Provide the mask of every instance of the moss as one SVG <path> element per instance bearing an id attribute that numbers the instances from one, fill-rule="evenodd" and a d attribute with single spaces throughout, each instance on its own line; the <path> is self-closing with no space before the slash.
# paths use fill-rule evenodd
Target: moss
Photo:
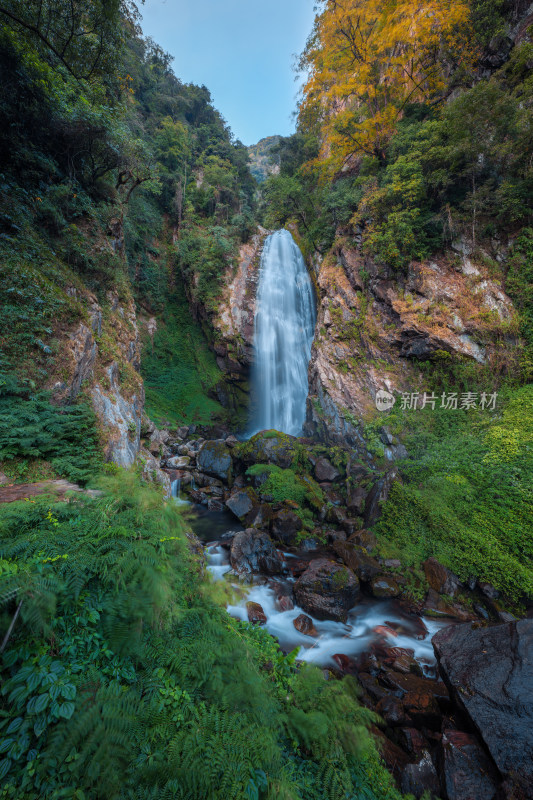
<path id="1" fill-rule="evenodd" d="M 346 587 L 348 583 L 349 577 L 348 571 L 344 568 L 336 571 L 333 575 L 332 581 L 334 588 L 338 590 L 342 589 Z"/>
<path id="2" fill-rule="evenodd" d="M 158 424 L 168 423 L 177 425 L 194 423 L 205 424 L 227 420 L 228 411 L 215 399 L 217 385 L 222 381 L 223 377 L 200 326 L 193 321 L 183 289 L 177 289 L 167 300 L 164 311 L 158 319 L 158 326 L 152 342 L 146 331 L 143 336 L 143 351 L 141 363 L 141 373 L 144 379 L 146 394 L 146 409 L 148 416 Z"/>

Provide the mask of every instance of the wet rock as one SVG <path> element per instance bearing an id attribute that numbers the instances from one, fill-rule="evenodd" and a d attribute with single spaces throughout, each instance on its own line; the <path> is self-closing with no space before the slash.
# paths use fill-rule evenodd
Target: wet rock
<path id="1" fill-rule="evenodd" d="M 239 444 L 238 439 L 233 435 L 229 435 L 225 440 L 225 444 L 231 449 L 232 449 Z"/>
<path id="2" fill-rule="evenodd" d="M 400 588 L 395 580 L 387 576 L 379 575 L 371 580 L 370 585 L 373 596 L 379 598 L 392 598 L 397 597 L 400 593 Z"/>
<path id="3" fill-rule="evenodd" d="M 395 466 L 378 479 L 373 486 L 367 498 L 365 507 L 364 522 L 365 527 L 372 527 L 381 515 L 382 508 L 388 498 L 392 485 L 398 478 L 398 471 Z"/>
<path id="4" fill-rule="evenodd" d="M 376 710 L 390 727 L 395 727 L 407 724 L 409 720 L 403 708 L 403 705 L 400 699 L 392 695 L 389 695 L 382 698 L 376 705 Z"/>
<path id="5" fill-rule="evenodd" d="M 282 560 L 269 536 L 265 533 L 254 529 L 247 529 L 236 534 L 232 541 L 230 555 L 230 562 L 233 569 L 240 574 L 250 578 L 252 574 L 278 574 L 282 572 L 283 564 Z"/>
<path id="6" fill-rule="evenodd" d="M 201 447 L 197 456 L 197 463 L 200 470 L 221 480 L 227 483 L 231 482 L 232 470 L 232 460 L 230 451 L 223 441 L 207 441 Z"/>
<path id="7" fill-rule="evenodd" d="M 444 566 L 438 562 L 435 558 L 431 557 L 423 563 L 423 567 L 426 579 L 431 588 L 440 594 L 445 594 L 453 597 L 456 593 L 460 585 L 459 578 Z"/>
<path id="8" fill-rule="evenodd" d="M 320 482 L 325 481 L 332 482 L 336 480 L 340 475 L 339 471 L 334 467 L 328 459 L 324 457 L 321 457 L 316 461 L 314 469 L 316 480 Z"/>
<path id="9" fill-rule="evenodd" d="M 331 619 L 344 622 L 350 609 L 354 605 L 359 593 L 359 581 L 350 569 L 322 558 L 311 561 L 308 567 L 295 584 L 294 591 L 296 601 L 307 612 L 318 619 Z"/>
<path id="10" fill-rule="evenodd" d="M 449 693 L 445 685 L 442 681 L 418 676 L 414 674 L 407 674 L 394 672 L 389 670 L 384 674 L 380 675 L 380 681 L 391 690 L 400 693 L 405 696 L 410 693 L 422 695 L 422 694 L 429 694 L 442 704 L 446 704 L 449 700 Z"/>
<path id="11" fill-rule="evenodd" d="M 474 620 L 475 616 L 467 609 L 462 606 L 458 603 L 452 603 L 448 602 L 442 598 L 431 588 L 427 595 L 424 608 L 427 615 L 439 617 L 447 617 L 464 622 Z"/>
<path id="12" fill-rule="evenodd" d="M 235 492 L 230 496 L 226 502 L 226 505 L 232 513 L 242 521 L 247 521 L 254 510 L 258 510 L 259 504 L 257 497 L 252 489 L 248 487 Z"/>
<path id="13" fill-rule="evenodd" d="M 267 617 L 262 607 L 259 603 L 248 601 L 246 604 L 246 608 L 249 621 L 254 624 L 258 624 L 262 625 L 267 622 Z"/>
<path id="14" fill-rule="evenodd" d="M 514 775 L 526 785 L 533 786 L 533 706 L 530 700 L 533 683 L 533 619 L 524 620 L 475 629 L 469 624 L 448 627 L 438 632 L 433 640 L 441 671 L 453 694 L 454 700 L 468 716 L 479 733 L 502 775 Z"/>
<path id="15" fill-rule="evenodd" d="M 302 559 L 297 559 L 291 558 L 288 562 L 288 566 L 291 573 L 293 577 L 297 578 L 301 576 L 307 569 L 309 565 L 309 562 Z"/>
<path id="16" fill-rule="evenodd" d="M 378 562 L 359 548 L 355 547 L 351 540 L 344 542 L 342 541 L 334 543 L 332 549 L 341 559 L 345 565 L 349 567 L 357 576 L 362 582 L 367 582 L 380 573 L 381 568 Z"/>
<path id="17" fill-rule="evenodd" d="M 208 500 L 207 505 L 209 511 L 222 512 L 224 508 L 224 506 L 221 500 L 216 498 L 212 498 Z"/>
<path id="18" fill-rule="evenodd" d="M 357 675 L 357 665 L 354 659 L 344 654 L 334 654 L 332 657 L 333 661 L 335 662 L 339 669 L 343 674 Z"/>
<path id="19" fill-rule="evenodd" d="M 385 764 L 389 770 L 394 776 L 398 782 L 401 780 L 403 773 L 409 762 L 409 758 L 405 751 L 389 738 L 381 731 L 374 726 L 369 729 L 377 741 Z"/>
<path id="20" fill-rule="evenodd" d="M 412 674 L 422 675 L 422 671 L 420 666 L 414 657 L 414 651 L 406 648 L 396 647 L 384 648 L 382 656 L 383 663 L 394 671 L 405 674 L 414 673 Z"/>
<path id="21" fill-rule="evenodd" d="M 444 730 L 442 739 L 441 752 L 441 769 L 446 797 L 450 800 L 477 800 L 481 798 L 485 800 L 492 800 L 496 795 L 499 782 L 493 765 L 477 739 L 473 735 L 455 730 Z"/>
<path id="22" fill-rule="evenodd" d="M 301 633 L 309 636 L 316 637 L 318 634 L 311 618 L 304 614 L 300 614 L 297 618 L 293 620 L 293 624 L 296 629 Z"/>
<path id="23" fill-rule="evenodd" d="M 368 673 L 358 672 L 357 677 L 362 686 L 365 691 L 374 702 L 377 703 L 383 699 L 391 696 L 389 691 L 382 686 L 378 681 L 377 677 Z"/>
<path id="24" fill-rule="evenodd" d="M 282 595 L 276 599 L 276 606 L 279 611 L 283 612 L 291 610 L 294 608 L 294 604 L 292 598 L 286 595 Z"/>
<path id="25" fill-rule="evenodd" d="M 413 764 L 411 763 L 407 764 L 402 771 L 401 780 L 401 792 L 413 794 L 415 798 L 419 798 L 426 792 L 436 795 L 440 795 L 440 786 L 438 776 L 432 760 L 429 751 L 424 751 L 422 756 L 418 762 Z"/>
<path id="26" fill-rule="evenodd" d="M 428 742 L 421 732 L 414 728 L 410 727 L 399 729 L 398 734 L 398 742 L 402 748 L 412 755 L 418 755 L 428 748 Z"/>
<path id="27" fill-rule="evenodd" d="M 286 545 L 293 544 L 297 534 L 303 529 L 303 523 L 299 516 L 291 509 L 285 508 L 274 514 L 272 521 L 272 535 L 281 542 Z"/>

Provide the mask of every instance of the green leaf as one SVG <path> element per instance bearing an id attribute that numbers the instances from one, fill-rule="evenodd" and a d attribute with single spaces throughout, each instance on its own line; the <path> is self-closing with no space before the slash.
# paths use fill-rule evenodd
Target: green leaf
<path id="1" fill-rule="evenodd" d="M 10 734 L 16 732 L 21 726 L 23 722 L 23 718 L 21 717 L 17 717 L 10 723 L 6 731 L 6 734 Z"/>
<path id="2" fill-rule="evenodd" d="M 70 719 L 74 712 L 75 708 L 75 704 L 72 702 L 65 702 L 60 706 L 59 711 L 60 716 L 66 719 Z"/>
<path id="3" fill-rule="evenodd" d="M 1 780 L 6 776 L 9 771 L 11 767 L 11 763 L 12 763 L 10 759 L 5 758 L 1 761 L 0 762 L 0 780 Z"/>
<path id="4" fill-rule="evenodd" d="M 61 693 L 62 697 L 66 700 L 74 700 L 76 696 L 76 687 L 72 684 L 66 684 L 61 687 Z"/>
<path id="5" fill-rule="evenodd" d="M 8 738 L 0 740 L 0 753 L 6 752 L 11 747 L 15 740 L 15 739 L 11 737 L 12 738 Z"/>

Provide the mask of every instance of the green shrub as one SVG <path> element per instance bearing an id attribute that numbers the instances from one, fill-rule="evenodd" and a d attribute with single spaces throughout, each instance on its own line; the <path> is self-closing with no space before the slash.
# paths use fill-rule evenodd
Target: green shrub
<path id="1" fill-rule="evenodd" d="M 185 527 L 176 505 L 165 503 L 155 490 L 140 487 L 133 474 L 123 473 L 100 484 L 104 494 L 98 498 L 81 497 L 53 505 L 46 498 L 0 507 L 0 590 L 2 629 L 17 615 L 8 644 L 1 657 L 2 691 L 0 697 L 0 780 L 2 797 L 44 800 L 60 797 L 141 800 L 163 797 L 233 800 L 306 797 L 315 800 L 363 797 L 373 800 L 401 800 L 390 776 L 381 763 L 366 728 L 375 716 L 358 704 L 354 679 L 325 681 L 321 671 L 311 666 L 295 667 L 295 653 L 285 656 L 265 630 L 233 619 L 215 605 L 188 548 Z"/>
<path id="2" fill-rule="evenodd" d="M 99 446 L 94 412 L 87 402 L 81 401 L 75 405 L 59 407 L 52 404 L 47 393 L 41 392 L 35 394 L 12 379 L 0 375 L 0 462 L 14 462 L 20 468 L 21 464 L 27 466 L 20 471 L 20 478 L 27 479 L 29 465 L 36 460 L 47 461 L 57 475 L 84 483 L 102 466 L 102 456 Z"/>

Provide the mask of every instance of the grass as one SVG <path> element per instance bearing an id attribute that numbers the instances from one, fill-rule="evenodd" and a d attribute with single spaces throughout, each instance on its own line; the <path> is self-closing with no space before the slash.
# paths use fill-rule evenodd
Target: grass
<path id="1" fill-rule="evenodd" d="M 158 328 L 154 336 L 153 344 L 147 335 L 144 341 L 141 369 L 146 391 L 146 413 L 158 424 L 207 424 L 226 418 L 227 412 L 210 394 L 223 377 L 217 365 L 214 354 L 210 350 L 200 325 L 192 319 L 186 297 L 182 289 L 178 289 L 167 301 L 164 312 L 158 316 Z"/>
<path id="2" fill-rule="evenodd" d="M 429 410 L 390 414 L 384 422 L 396 430 L 403 426 L 406 431 L 405 441 L 410 457 L 401 464 L 402 481 L 394 485 L 376 529 L 383 552 L 392 545 L 407 564 L 417 565 L 427 557 L 434 556 L 464 579 L 472 577 L 491 583 L 512 602 L 519 603 L 533 593 L 533 386 L 500 392 L 495 412 Z"/>

